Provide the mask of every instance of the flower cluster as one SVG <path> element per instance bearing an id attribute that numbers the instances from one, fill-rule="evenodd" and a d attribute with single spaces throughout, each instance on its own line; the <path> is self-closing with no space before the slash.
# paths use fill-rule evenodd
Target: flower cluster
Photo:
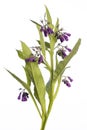
<path id="1" fill-rule="evenodd" d="M 25 59 L 25 62 L 38 62 L 38 64 L 40 64 L 44 62 L 43 57 L 41 53 L 41 48 L 39 47 L 32 47 L 32 49 L 35 53 L 35 56 L 33 53 L 29 58 Z"/>
<path id="2" fill-rule="evenodd" d="M 62 48 L 58 49 L 57 54 L 63 58 L 63 59 L 67 56 L 66 51 L 71 52 L 71 49 L 67 46 L 61 46 L 63 45 L 60 46 L 60 43 L 59 45 L 60 47 Z"/>
<path id="3" fill-rule="evenodd" d="M 20 89 L 21 91 L 18 96 L 18 100 L 20 100 L 24 102 L 27 101 L 28 97 L 29 99 L 29 95 L 26 91 L 25 93 L 25 89 L 21 90 L 23 89 Z"/>
<path id="4" fill-rule="evenodd" d="M 65 77 L 62 81 L 66 86 L 71 87 L 70 81 L 71 83 L 73 80 L 70 76 L 66 76 L 68 77 Z"/>
<path id="5" fill-rule="evenodd" d="M 40 31 L 43 32 L 45 37 L 47 37 L 49 35 L 54 33 L 52 29 L 49 27 L 49 23 L 45 18 L 44 16 L 44 20 L 45 21 L 41 20 L 42 25 L 41 26 Z"/>
<path id="6" fill-rule="evenodd" d="M 56 34 L 57 39 L 58 39 L 62 42 L 70 40 L 67 38 L 71 36 L 71 34 L 70 33 L 64 32 L 59 32 L 59 30 Z"/>
<path id="7" fill-rule="evenodd" d="M 50 34 L 53 34 L 53 30 L 48 26 L 47 27 L 45 26 L 41 26 L 41 27 L 40 31 L 43 32 L 45 37 L 46 37 Z"/>

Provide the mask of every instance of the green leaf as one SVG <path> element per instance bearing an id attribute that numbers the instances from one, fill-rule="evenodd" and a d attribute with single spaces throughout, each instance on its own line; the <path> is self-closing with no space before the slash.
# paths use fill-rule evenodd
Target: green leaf
<path id="1" fill-rule="evenodd" d="M 22 41 L 21 42 L 22 49 L 23 55 L 26 57 L 24 58 L 28 58 L 31 54 L 31 51 L 29 47 Z"/>
<path id="2" fill-rule="evenodd" d="M 18 50 L 16 50 L 18 54 L 18 55 L 21 59 L 25 59 L 26 57 L 22 51 Z"/>
<path id="3" fill-rule="evenodd" d="M 27 70 L 29 65 L 29 70 L 31 66 L 31 70 L 33 79 L 34 86 L 37 87 L 35 89 L 36 93 L 35 93 L 38 98 L 39 102 L 40 102 L 42 110 L 44 113 L 44 115 L 46 111 L 45 100 L 45 88 L 46 90 L 45 85 L 43 78 L 43 77 L 39 68 L 38 64 L 35 62 L 30 62 L 32 63 L 27 63 Z"/>
<path id="4" fill-rule="evenodd" d="M 58 17 L 54 28 L 54 32 L 57 32 L 58 30 L 59 24 L 59 20 Z"/>
<path id="5" fill-rule="evenodd" d="M 18 77 L 13 73 L 10 71 L 6 69 L 8 73 L 9 73 L 20 83 L 23 87 L 29 91 L 28 85 Z"/>
<path id="6" fill-rule="evenodd" d="M 32 20 L 30 21 L 37 25 L 41 27 L 42 26 L 38 23 Z"/>
<path id="7" fill-rule="evenodd" d="M 39 103 L 40 103 L 39 98 L 37 91 L 36 86 L 34 86 L 34 95 Z"/>
<path id="8" fill-rule="evenodd" d="M 56 74 L 55 79 L 56 80 L 57 79 L 60 74 L 61 74 L 68 63 L 71 59 L 77 52 L 81 43 L 81 39 L 79 39 L 72 50 L 70 54 L 66 57 L 65 57 L 63 61 L 59 62 L 59 65 L 58 63 L 57 67 L 55 71 L 55 76 Z"/>
<path id="9" fill-rule="evenodd" d="M 49 96 L 49 100 L 50 99 L 51 91 L 51 84 L 50 79 L 49 79 L 46 85 L 46 90 Z"/>
<path id="10" fill-rule="evenodd" d="M 50 48 L 50 43 L 46 42 L 44 42 L 45 44 L 46 49 Z M 37 41 L 41 46 L 41 44 L 40 40 L 37 40 Z"/>
<path id="11" fill-rule="evenodd" d="M 54 27 L 52 23 L 52 19 L 49 11 L 47 7 L 48 6 L 45 6 L 46 10 L 47 20 L 49 24 L 49 27 L 53 29 L 53 27 Z"/>
<path id="12" fill-rule="evenodd" d="M 24 68 L 27 80 L 27 83 L 30 88 L 31 82 L 31 76 L 29 72 L 31 71 L 28 71 L 26 67 L 22 67 Z"/>
<path id="13" fill-rule="evenodd" d="M 42 51 L 43 56 L 45 57 L 45 44 L 42 32 L 41 33 L 40 28 L 37 24 L 37 28 L 39 33 L 40 39 L 40 43 Z"/>

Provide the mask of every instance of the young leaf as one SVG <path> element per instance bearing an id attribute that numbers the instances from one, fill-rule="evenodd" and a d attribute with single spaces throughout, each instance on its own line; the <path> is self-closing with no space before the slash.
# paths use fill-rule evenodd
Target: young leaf
<path id="1" fill-rule="evenodd" d="M 37 25 L 41 27 L 42 26 L 38 23 L 32 20 L 30 21 Z"/>
<path id="2" fill-rule="evenodd" d="M 49 11 L 47 7 L 48 6 L 45 6 L 46 10 L 47 20 L 49 24 L 49 27 L 53 29 L 53 27 L 54 27 L 52 23 L 52 19 Z"/>
<path id="3" fill-rule="evenodd" d="M 54 28 L 54 32 L 57 32 L 58 30 L 59 24 L 59 20 L 58 17 Z"/>
<path id="4" fill-rule="evenodd" d="M 75 45 L 71 52 L 68 56 L 64 58 L 64 60 L 60 62 L 59 63 L 57 66 L 56 70 L 55 71 L 56 76 L 55 77 L 55 81 L 58 77 L 63 71 L 65 67 L 74 55 L 76 54 L 81 43 L 81 39 L 79 39 Z"/>
<path id="5" fill-rule="evenodd" d="M 22 49 L 23 55 L 26 57 L 24 58 L 28 58 L 31 54 L 31 51 L 29 47 L 22 41 L 21 42 Z"/>
<path id="6" fill-rule="evenodd" d="M 43 56 L 45 57 L 45 44 L 43 36 L 41 30 L 40 32 L 40 27 L 38 25 L 37 28 L 39 33 L 40 39 L 40 43 L 42 51 Z"/>
<path id="7" fill-rule="evenodd" d="M 6 69 L 8 73 L 9 73 L 20 83 L 23 87 L 29 91 L 28 85 L 18 77 L 10 71 Z"/>
<path id="8" fill-rule="evenodd" d="M 32 63 L 34 62 L 30 63 L 28 63 L 27 66 L 27 70 L 29 65 L 29 70 L 31 66 L 31 69 L 33 80 L 34 85 L 36 88 L 35 87 L 36 91 L 36 95 L 38 95 L 38 99 L 41 105 L 42 109 L 42 110 L 44 113 L 45 114 L 46 110 L 45 106 L 46 108 L 45 103 L 45 85 L 41 72 L 37 63 L 36 62 Z"/>
<path id="9" fill-rule="evenodd" d="M 16 50 L 18 54 L 18 55 L 21 59 L 25 59 L 26 57 L 22 51 L 18 50 Z"/>

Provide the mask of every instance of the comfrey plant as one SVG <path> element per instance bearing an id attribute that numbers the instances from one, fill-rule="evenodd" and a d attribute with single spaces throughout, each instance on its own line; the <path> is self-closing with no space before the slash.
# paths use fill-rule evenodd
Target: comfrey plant
<path id="1" fill-rule="evenodd" d="M 46 11 L 43 21 L 42 19 L 40 24 L 32 20 L 31 20 L 36 26 L 38 30 L 40 38 L 41 39 L 37 40 L 38 46 L 32 47 L 29 48 L 25 43 L 21 41 L 22 50 L 17 50 L 18 56 L 25 61 L 25 66 L 22 68 L 24 69 L 27 81 L 26 82 L 22 80 L 14 74 L 8 70 L 7 71 L 25 88 L 23 89 L 19 89 L 18 101 L 19 100 L 20 100 L 24 102 L 30 100 L 29 97 L 31 97 L 33 102 L 34 102 L 35 106 L 42 121 L 40 130 L 44 130 L 46 125 L 47 120 L 51 111 L 54 101 L 59 91 L 59 86 L 60 88 L 61 80 L 67 87 L 71 87 L 71 84 L 73 80 L 70 76 L 65 76 L 63 75 L 65 71 L 68 67 L 66 66 L 71 59 L 76 53 L 77 52 L 81 42 L 81 38 L 80 40 L 79 38 L 73 49 L 71 49 L 67 46 L 65 44 L 69 39 L 71 35 L 71 34 L 64 31 L 59 25 L 59 21 L 58 18 L 55 25 L 53 25 L 51 16 L 49 11 L 47 7 L 45 5 Z M 49 79 L 46 84 L 42 75 L 43 71 L 41 71 L 41 64 L 43 64 L 43 67 L 47 70 L 50 75 Z M 47 55 L 49 55 L 50 62 L 48 62 Z M 46 99 L 47 97 L 48 94 L 48 99 Z M 33 86 L 31 85 L 32 82 Z M 48 100 L 49 98 L 49 102 Z"/>

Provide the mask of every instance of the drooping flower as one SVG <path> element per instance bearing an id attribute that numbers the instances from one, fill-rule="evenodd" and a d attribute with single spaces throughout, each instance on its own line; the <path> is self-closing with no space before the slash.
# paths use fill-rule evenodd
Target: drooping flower
<path id="1" fill-rule="evenodd" d="M 71 51 L 71 49 L 66 46 L 65 45 L 65 49 L 69 51 L 70 53 Z"/>
<path id="2" fill-rule="evenodd" d="M 64 49 L 59 49 L 57 52 L 57 54 L 63 58 L 63 59 L 68 55 L 66 54 Z"/>
<path id="3" fill-rule="evenodd" d="M 66 32 L 59 32 L 61 31 L 57 32 L 55 36 L 58 38 L 56 39 L 58 39 L 62 42 L 70 40 L 67 38 L 71 36 L 71 34 Z"/>
<path id="4" fill-rule="evenodd" d="M 23 101 L 24 102 L 25 100 L 26 102 L 29 97 L 29 94 L 23 90 L 19 93 L 19 94 L 17 99 Z"/>
<path id="5" fill-rule="evenodd" d="M 46 37 L 51 34 L 53 34 L 53 30 L 49 27 L 43 26 L 42 25 L 40 31 L 43 32 L 45 37 Z"/>
<path id="6" fill-rule="evenodd" d="M 32 56 L 24 60 L 27 62 L 35 62 L 36 61 L 36 57 L 34 56 Z"/>
<path id="7" fill-rule="evenodd" d="M 69 76 L 65 76 L 65 78 L 61 81 L 65 84 L 67 85 L 65 86 L 71 87 L 70 81 L 71 82 L 74 80 Z"/>
<path id="8" fill-rule="evenodd" d="M 70 81 L 71 83 L 73 80 L 69 75 L 68 77 L 68 78 Z"/>
<path id="9" fill-rule="evenodd" d="M 65 86 L 71 87 L 71 85 L 67 79 L 63 79 L 62 82 L 65 82 L 63 83 L 67 85 Z"/>
<path id="10" fill-rule="evenodd" d="M 38 60 L 38 64 L 43 63 L 43 56 L 41 54 Z"/>

